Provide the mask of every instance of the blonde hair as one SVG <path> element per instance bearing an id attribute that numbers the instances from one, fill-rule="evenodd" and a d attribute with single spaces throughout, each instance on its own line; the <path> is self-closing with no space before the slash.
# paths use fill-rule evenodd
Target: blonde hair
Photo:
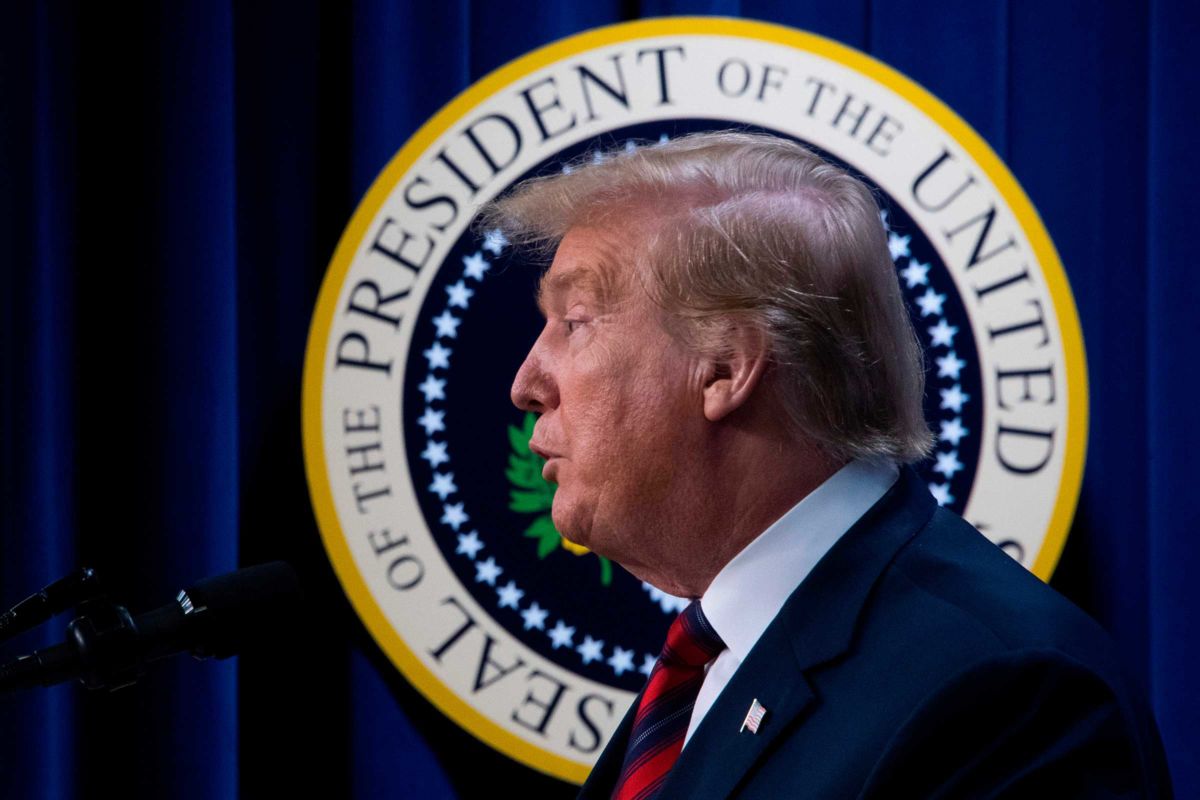
<path id="1" fill-rule="evenodd" d="M 528 180 L 482 210 L 478 226 L 501 229 L 513 244 L 552 251 L 570 228 L 584 226 L 631 234 L 630 261 L 640 267 L 634 275 L 665 313 L 671 331 L 699 352 L 719 357 L 732 325 L 750 325 L 763 333 L 769 345 L 771 382 L 794 430 L 815 442 L 833 458 L 881 457 L 903 462 L 917 461 L 929 453 L 933 440 L 923 417 L 924 367 L 922 354 L 904 303 L 876 202 L 867 185 L 798 144 L 763 133 L 719 132 L 688 135 L 663 144 L 589 158 L 558 174 Z"/>

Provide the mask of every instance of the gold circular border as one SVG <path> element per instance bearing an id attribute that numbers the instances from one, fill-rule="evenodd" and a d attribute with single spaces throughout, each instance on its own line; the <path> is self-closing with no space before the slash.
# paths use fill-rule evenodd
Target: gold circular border
<path id="1" fill-rule="evenodd" d="M 1056 504 L 1042 545 L 1031 568 L 1038 577 L 1047 581 L 1059 560 L 1078 499 L 1084 465 L 1088 419 L 1086 362 L 1076 307 L 1060 259 L 1034 207 L 1010 172 L 981 136 L 939 99 L 903 74 L 857 50 L 821 36 L 770 23 L 719 17 L 674 17 L 621 23 L 580 33 L 539 48 L 491 72 L 458 95 L 431 118 L 402 147 L 373 182 L 340 239 L 321 286 L 306 347 L 302 399 L 302 432 L 306 472 L 312 502 L 322 539 L 343 589 L 373 637 L 399 670 L 437 708 L 491 747 L 533 768 L 571 782 L 582 783 L 591 767 L 541 749 L 497 725 L 457 696 L 421 663 L 389 623 L 357 570 L 335 510 L 325 462 L 321 406 L 325 356 L 339 290 L 349 270 L 355 250 L 392 188 L 433 142 L 480 103 L 525 75 L 571 56 L 616 43 L 667 35 L 703 35 L 760 40 L 814 53 L 861 72 L 901 95 L 933 120 L 974 158 L 1004 197 L 1030 241 L 1053 300 L 1066 361 L 1068 405 L 1066 448 Z"/>

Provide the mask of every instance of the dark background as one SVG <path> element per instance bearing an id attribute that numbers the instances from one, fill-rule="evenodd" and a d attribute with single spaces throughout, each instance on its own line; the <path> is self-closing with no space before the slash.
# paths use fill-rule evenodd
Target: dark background
<path id="1" fill-rule="evenodd" d="M 514 0 L 323 3 L 7 3 L 0 18 L 0 603 L 4 607 L 84 562 L 96 567 L 115 594 L 137 612 L 159 605 L 196 578 L 279 557 L 296 564 L 308 591 L 304 637 L 265 654 L 215 664 L 175 658 L 129 690 L 101 696 L 72 685 L 0 698 L 0 792 L 6 797 L 263 797 L 291 793 L 335 797 L 483 797 L 500 789 L 537 796 L 571 796 L 571 788 L 511 763 L 459 730 L 404 683 L 358 624 L 331 573 L 309 509 L 300 448 L 300 374 L 309 317 L 327 261 L 359 198 L 386 161 L 428 116 L 480 75 L 541 44 L 596 25 L 664 13 L 719 14 L 769 20 L 811 30 L 869 52 L 930 89 L 985 137 L 1031 196 L 1060 252 L 1079 306 L 1090 371 L 1091 435 L 1079 512 L 1054 584 L 1109 628 L 1155 705 L 1181 798 L 1200 796 L 1200 601 L 1194 454 L 1200 434 L 1190 406 L 1200 387 L 1200 280 L 1194 276 L 1199 78 L 1194 50 L 1200 29 L 1195 3 L 1184 0 L 1115 3 L 924 0 L 519 3 Z M 63 620 L 6 645 L 5 658 L 62 640 Z"/>

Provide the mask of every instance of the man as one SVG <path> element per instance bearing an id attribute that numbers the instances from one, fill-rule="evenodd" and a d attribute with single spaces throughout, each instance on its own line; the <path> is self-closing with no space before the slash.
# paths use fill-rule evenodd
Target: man
<path id="1" fill-rule="evenodd" d="M 720 133 L 691 136 L 524 184 L 484 212 L 512 241 L 555 251 L 537 298 L 547 323 L 513 381 L 514 404 L 540 414 L 530 447 L 545 459 L 544 476 L 557 484 L 552 519 L 563 536 L 619 562 L 635 575 L 675 595 L 698 598 L 673 626 L 660 661 L 581 792 L 585 798 L 1091 797 L 1170 795 L 1154 726 L 1125 684 L 1107 639 L 1095 624 L 936 502 L 907 466 L 927 455 L 931 438 L 922 417 L 923 359 L 905 310 L 874 199 L 863 184 L 797 145 L 765 135 Z"/>

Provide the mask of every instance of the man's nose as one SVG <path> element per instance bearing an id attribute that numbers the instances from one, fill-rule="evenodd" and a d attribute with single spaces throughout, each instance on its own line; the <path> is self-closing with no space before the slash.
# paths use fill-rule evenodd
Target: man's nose
<path id="1" fill-rule="evenodd" d="M 558 402 L 557 388 L 539 337 L 527 355 L 516 375 L 510 393 L 513 404 L 520 409 L 540 414 L 555 407 Z"/>

